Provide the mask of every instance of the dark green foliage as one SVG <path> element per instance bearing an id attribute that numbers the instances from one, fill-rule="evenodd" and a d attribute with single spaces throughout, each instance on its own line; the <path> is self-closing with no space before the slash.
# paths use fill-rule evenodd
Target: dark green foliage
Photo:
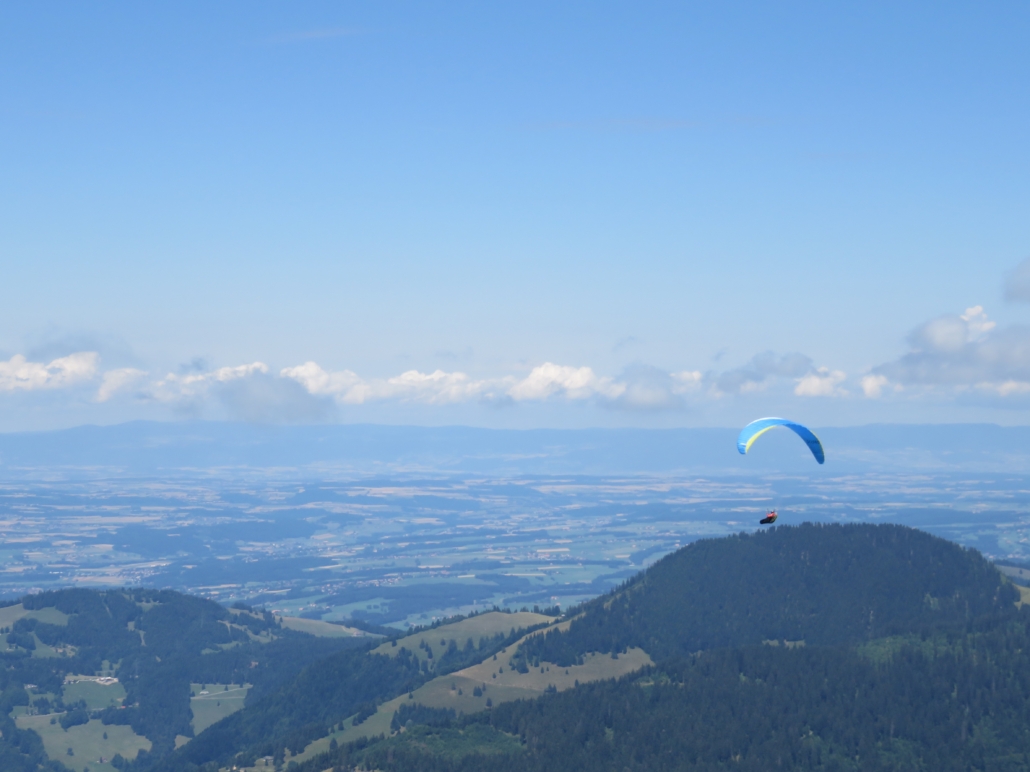
<path id="1" fill-rule="evenodd" d="M 61 715 L 59 719 L 60 726 L 66 730 L 71 727 L 86 724 L 90 718 L 89 714 L 85 709 L 79 708 L 67 712 Z"/>
<path id="2" fill-rule="evenodd" d="M 22 687 L 21 682 L 17 682 L 13 683 L 8 681 L 0 695 L 0 713 L 5 716 L 10 713 L 11 709 L 16 706 L 23 706 L 28 705 L 30 700 L 28 692 Z"/>
<path id="3" fill-rule="evenodd" d="M 449 726 L 456 717 L 455 709 L 432 708 L 417 704 L 411 704 L 403 703 L 395 713 L 391 722 L 391 730 L 396 731 L 410 724 L 432 726 Z"/>
<path id="4" fill-rule="evenodd" d="M 361 724 L 368 718 L 375 714 L 377 709 L 377 704 L 373 701 L 372 701 L 361 704 L 358 708 L 354 716 L 352 724 L 356 726 Z"/>
<path id="5" fill-rule="evenodd" d="M 508 635 L 498 633 L 489 638 L 481 637 L 477 648 L 473 643 L 471 638 L 467 638 L 464 647 L 459 648 L 456 641 L 450 640 L 444 653 L 437 659 L 433 674 L 439 676 L 460 670 L 482 661 L 514 643 L 527 633 L 546 627 L 546 623 L 510 631 Z M 432 646 L 426 647 L 427 657 L 432 659 Z"/>
<path id="6" fill-rule="evenodd" d="M 7 635 L 7 640 L 8 644 L 20 647 L 29 651 L 35 650 L 36 646 L 35 640 L 32 633 L 19 628 L 17 622 L 12 632 Z"/>
<path id="7" fill-rule="evenodd" d="M 338 746 L 299 767 L 304 772 L 361 767 L 393 772 L 579 771 L 716 770 L 1012 770 L 1030 768 L 1030 609 L 1015 610 L 1015 592 L 979 554 L 909 529 L 894 526 L 803 526 L 696 543 L 667 558 L 608 596 L 583 605 L 568 633 L 537 636 L 520 649 L 512 665 L 518 670 L 579 663 L 591 651 L 618 657 L 628 646 L 641 646 L 659 663 L 645 674 L 496 706 L 472 717 L 404 702 L 393 718 L 394 736 Z M 120 671 L 132 708 L 101 711 L 104 723 L 128 723 L 152 739 L 155 749 L 122 766 L 128 772 L 198 772 L 298 752 L 349 716 L 366 717 L 384 700 L 415 689 L 427 679 L 489 658 L 517 633 L 476 641 L 453 639 L 444 630 L 432 642 L 434 672 L 401 645 L 387 658 L 356 649 L 328 653 L 328 643 L 277 630 L 282 639 L 262 647 L 243 640 L 247 634 L 227 628 L 230 612 L 205 601 L 146 591 L 34 595 L 32 603 L 91 610 L 92 623 L 69 621 L 68 629 L 27 621 L 15 631 L 44 641 L 81 640 L 76 660 L 37 660 L 18 650 L 2 657 L 0 700 L 9 707 L 29 703 L 23 684 L 31 681 L 57 694 L 64 672 L 86 672 L 112 651 L 123 651 Z M 255 684 L 245 709 L 212 726 L 177 752 L 170 752 L 175 733 L 189 734 L 188 682 Z M 7 719 L 0 742 L 0 769 L 6 770 L 3 754 L 23 737 Z M 261 627 L 271 620 L 244 613 L 231 621 Z M 113 636 L 109 647 L 97 635 L 105 623 Z M 788 649 L 782 642 L 804 640 L 806 646 Z M 146 647 L 127 623 L 146 634 Z M 158 604 L 145 611 L 135 601 Z M 221 651 L 217 644 L 241 644 Z"/>
<path id="8" fill-rule="evenodd" d="M 69 615 L 68 625 L 55 625 L 24 617 L 13 624 L 8 639 L 26 649 L 0 653 L 0 715 L 7 716 L 15 705 L 29 705 L 29 695 L 21 685 L 34 683 L 39 691 L 61 694 L 65 674 L 99 672 L 104 661 L 120 663 L 117 674 L 126 690 L 126 709 L 108 708 L 96 714 L 106 724 L 127 725 L 153 742 L 152 751 L 126 766 L 141 770 L 173 749 L 176 734 L 192 736 L 189 683 L 252 683 L 249 698 L 258 699 L 294 676 L 311 663 L 344 648 L 368 645 L 360 639 L 319 639 L 298 632 L 275 629 L 279 639 L 268 644 L 251 643 L 246 632 L 226 625 L 229 621 L 258 633 L 276 625 L 271 615 L 234 614 L 213 602 L 169 591 L 137 590 L 96 591 L 75 589 L 40 593 L 22 599 L 27 610 L 55 608 Z M 64 706 L 59 696 L 52 700 L 36 699 L 36 709 L 61 711 L 60 724 L 66 729 L 89 720 L 85 705 Z M 75 657 L 31 658 L 28 649 L 34 646 L 33 634 L 49 646 L 73 645 L 77 650 Z M 0 760 L 9 744 L 0 737 Z M 217 646 L 223 643 L 236 643 L 235 647 L 222 651 Z"/>
<path id="9" fill-rule="evenodd" d="M 460 720 L 437 721 L 437 736 L 461 742 L 454 733 L 478 723 L 520 738 L 526 751 L 491 757 L 474 751 L 461 756 L 423 743 L 385 741 L 362 748 L 341 748 L 336 754 L 388 772 L 578 772 L 667 769 L 760 771 L 769 769 L 867 771 L 918 770 L 951 772 L 1025 770 L 1030 762 L 1030 670 L 1028 664 L 1030 612 L 1016 622 L 1005 622 L 990 630 L 900 646 L 889 660 L 879 664 L 846 647 L 798 648 L 755 646 L 711 651 L 691 657 L 672 659 L 642 676 L 592 684 L 533 700 L 504 704 L 486 713 Z M 313 760 L 305 769 L 324 769 L 335 761 L 328 756 Z"/>
<path id="10" fill-rule="evenodd" d="M 408 764 L 418 765 L 428 760 L 443 764 L 444 769 L 454 766 L 461 768 L 470 762 L 477 768 L 492 769 L 492 763 L 499 760 L 514 761 L 521 759 L 523 748 L 518 738 L 483 723 L 459 727 L 437 726 L 416 726 L 397 736 L 372 745 L 366 750 L 355 755 L 365 769 L 406 769 Z"/>
<path id="11" fill-rule="evenodd" d="M 185 769 L 188 762 L 199 765 L 213 761 L 221 764 L 239 753 L 255 749 L 259 755 L 269 755 L 283 747 L 303 747 L 310 741 L 326 735 L 330 725 L 355 713 L 362 705 L 412 690 L 425 681 L 427 677 L 420 673 L 417 659 L 403 647 L 396 656 L 371 655 L 361 650 L 339 652 L 304 670 L 290 683 L 207 729 L 156 769 L 163 770 Z"/>
<path id="12" fill-rule="evenodd" d="M 614 593 L 586 604 L 566 635 L 556 632 L 534 638 L 523 648 L 525 657 L 570 666 L 584 653 L 621 651 L 630 646 L 639 646 L 656 659 L 712 648 L 760 643 L 764 640 L 804 640 L 809 645 L 847 644 L 907 632 L 962 629 L 970 620 L 1011 609 L 1018 593 L 982 555 L 923 532 L 898 526 L 804 524 L 714 540 L 702 540 L 671 554 Z"/>
<path id="13" fill-rule="evenodd" d="M 890 526 L 806 526 L 695 544 L 669 557 L 612 594 L 585 605 L 568 633 L 538 636 L 521 649 L 513 665 L 523 673 L 548 661 L 568 666 L 595 650 L 616 656 L 628 646 L 641 646 L 660 662 L 648 673 L 613 682 L 594 683 L 561 693 L 551 690 L 540 699 L 506 704 L 467 718 L 411 712 L 394 723 L 409 730 L 387 740 L 340 748 L 308 763 L 310 770 L 355 763 L 387 772 L 444 772 L 691 769 L 708 770 L 1021 770 L 1030 766 L 1030 610 L 1016 611 L 1014 589 L 978 554 L 912 530 Z M 469 748 L 462 735 L 477 723 L 522 740 L 524 748 L 490 756 Z M 789 649 L 783 641 L 803 641 L 807 645 Z"/>
<path id="14" fill-rule="evenodd" d="M 65 772 L 66 768 L 60 762 L 48 761 L 39 735 L 32 731 L 18 729 L 13 721 L 5 713 L 0 719 L 0 770 L 7 772 L 38 772 L 43 769 L 52 772 Z"/>

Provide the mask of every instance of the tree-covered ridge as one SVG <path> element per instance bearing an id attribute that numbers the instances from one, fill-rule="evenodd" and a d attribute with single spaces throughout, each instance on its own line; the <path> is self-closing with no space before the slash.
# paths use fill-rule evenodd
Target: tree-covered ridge
<path id="1" fill-rule="evenodd" d="M 848 644 L 896 634 L 936 630 L 960 630 L 971 620 L 991 614 L 1010 613 L 1019 593 L 978 553 L 914 529 L 890 525 L 833 525 L 805 524 L 724 538 L 699 541 L 669 555 L 613 593 L 585 604 L 566 634 L 556 631 L 530 639 L 524 646 L 525 656 L 567 666 L 583 653 L 621 651 L 632 646 L 643 648 L 656 660 L 707 649 L 755 644 L 768 640 L 803 641 L 808 645 Z"/>
<path id="2" fill-rule="evenodd" d="M 579 772 L 674 770 L 705 772 L 730 769 L 757 772 L 774 769 L 856 772 L 979 770 L 998 772 L 1030 769 L 1030 632 L 1030 610 L 986 630 L 922 640 L 918 637 L 894 649 L 891 657 L 877 662 L 848 647 L 803 647 L 746 646 L 672 658 L 646 673 L 616 681 L 600 682 L 533 700 L 508 703 L 482 714 L 457 719 L 434 712 L 427 727 L 406 742 L 403 734 L 383 742 L 343 748 L 311 761 L 301 772 L 337 767 L 403 772 Z M 491 736 L 485 732 L 458 734 L 476 724 L 521 741 L 518 750 L 501 756 L 468 744 L 472 736 L 488 747 Z M 446 738 L 468 747 L 463 755 L 437 751 Z"/>
<path id="3" fill-rule="evenodd" d="M 495 656 L 497 652 L 521 638 L 528 631 L 544 626 L 548 617 L 533 612 L 505 613 L 497 611 L 449 619 L 446 624 L 415 630 L 406 636 L 384 643 L 372 651 L 354 650 L 341 652 L 313 664 L 273 693 L 211 727 L 156 768 L 160 772 L 208 766 L 246 766 L 263 757 L 282 758 L 286 751 L 299 754 L 310 742 L 324 737 L 350 717 L 356 725 L 376 712 L 380 705 L 393 698 L 411 693 L 434 678 Z M 495 634 L 472 637 L 477 631 L 489 633 Z"/>
<path id="4" fill-rule="evenodd" d="M 368 703 L 374 705 L 385 696 L 393 696 L 416 687 L 428 676 L 420 669 L 418 660 L 406 651 L 397 656 L 373 655 L 363 650 L 350 650 L 337 653 L 308 667 L 294 679 L 260 701 L 212 726 L 159 766 L 158 770 L 190 769 L 190 765 L 214 764 L 215 769 L 231 760 L 242 766 L 262 756 L 281 754 L 285 748 L 296 754 L 313 740 L 325 736 L 331 723 L 341 721 Z"/>
<path id="5" fill-rule="evenodd" d="M 524 660 L 570 665 L 587 652 L 621 653 L 628 646 L 642 646 L 657 662 L 644 674 L 501 705 L 467 717 L 411 707 L 396 715 L 395 736 L 339 747 L 309 762 L 303 769 L 379 769 L 392 772 L 483 772 L 487 770 L 767 770 L 1013 770 L 1030 768 L 1030 610 L 1017 608 L 1018 592 L 978 553 L 910 529 L 893 526 L 803 526 L 696 543 L 668 557 L 622 587 L 577 609 L 567 632 L 552 631 L 526 640 L 519 654 Z"/>
<path id="6" fill-rule="evenodd" d="M 311 662 L 346 647 L 366 644 L 362 639 L 321 639 L 284 629 L 273 616 L 246 609 L 227 609 L 214 602 L 173 592 L 137 589 L 101 591 L 73 589 L 40 593 L 4 607 L 6 618 L 19 617 L 5 629 L 6 651 L 0 651 L 0 711 L 3 717 L 0 760 L 12 754 L 30 770 L 45 762 L 39 736 L 31 730 L 19 729 L 10 716 L 13 708 L 21 705 L 38 713 L 52 713 L 62 728 L 85 724 L 91 717 L 109 725 L 123 725 L 150 741 L 152 750 L 141 752 L 134 765 L 140 769 L 173 750 L 176 736 L 192 737 L 190 683 L 250 683 L 250 699 L 259 699 Z M 95 675 L 114 672 L 126 694 L 121 706 L 89 711 L 85 704 L 65 704 L 61 697 L 66 676 Z M 0 769 L 21 769 L 12 761 Z"/>

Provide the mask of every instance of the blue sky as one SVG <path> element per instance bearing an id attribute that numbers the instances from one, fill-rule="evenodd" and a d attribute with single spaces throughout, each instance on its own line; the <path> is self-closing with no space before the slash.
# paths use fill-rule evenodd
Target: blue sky
<path id="1" fill-rule="evenodd" d="M 0 8 L 0 431 L 187 416 L 274 421 L 367 421 L 498 426 L 731 425 L 765 413 L 782 413 L 824 425 L 895 421 L 1027 423 L 1030 405 L 1030 185 L 1030 7 L 1023 3 L 376 4 L 372 3 L 245 4 L 8 4 Z"/>

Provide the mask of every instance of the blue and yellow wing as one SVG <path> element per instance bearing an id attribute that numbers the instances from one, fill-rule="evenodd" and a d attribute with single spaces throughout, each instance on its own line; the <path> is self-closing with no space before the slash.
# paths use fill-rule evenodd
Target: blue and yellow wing
<path id="1" fill-rule="evenodd" d="M 746 454 L 756 440 L 765 433 L 776 427 L 784 427 L 790 429 L 805 441 L 818 463 L 823 464 L 825 460 L 825 455 L 823 447 L 817 436 L 805 426 L 783 418 L 769 417 L 751 422 L 740 432 L 737 443 L 738 451 L 742 454 Z"/>

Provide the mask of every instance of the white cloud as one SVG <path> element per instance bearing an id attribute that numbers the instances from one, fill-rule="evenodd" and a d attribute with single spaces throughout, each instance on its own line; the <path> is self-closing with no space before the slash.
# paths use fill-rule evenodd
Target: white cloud
<path id="1" fill-rule="evenodd" d="M 365 400 L 365 382 L 355 373 L 349 370 L 332 373 L 327 372 L 315 362 L 309 361 L 302 365 L 281 369 L 280 377 L 292 379 L 303 385 L 311 394 L 337 397 L 342 403 L 359 404 Z"/>
<path id="2" fill-rule="evenodd" d="M 27 391 L 62 388 L 91 379 L 96 375 L 99 362 L 99 354 L 95 352 L 78 352 L 67 356 L 55 359 L 47 364 L 28 361 L 23 355 L 16 355 L 6 362 L 0 362 L 0 391 Z"/>
<path id="3" fill-rule="evenodd" d="M 1026 382 L 1011 380 L 998 383 L 981 382 L 975 385 L 978 390 L 995 394 L 1001 397 L 1008 397 L 1014 395 L 1025 395 L 1030 393 L 1030 383 Z"/>
<path id="4" fill-rule="evenodd" d="M 490 381 L 472 381 L 467 374 L 460 372 L 447 372 L 439 370 L 429 373 L 411 370 L 391 378 L 366 380 L 349 370 L 329 373 L 316 363 L 310 361 L 302 365 L 281 369 L 280 376 L 300 382 L 311 394 L 333 396 L 339 403 L 356 405 L 379 400 L 395 399 L 433 404 L 443 404 L 466 401 L 484 396 L 489 391 Z"/>
<path id="5" fill-rule="evenodd" d="M 466 373 L 437 370 L 431 373 L 423 373 L 416 370 L 410 370 L 386 381 L 385 386 L 376 389 L 376 396 L 383 398 L 397 398 L 433 404 L 444 404 L 468 401 L 482 396 L 487 388 L 487 381 L 472 381 Z"/>
<path id="6" fill-rule="evenodd" d="M 989 320 L 982 306 L 977 305 L 973 307 L 967 308 L 964 314 L 960 315 L 960 319 L 966 322 L 967 326 L 968 334 L 970 340 L 977 340 L 981 338 L 996 327 L 996 323 Z"/>
<path id="7" fill-rule="evenodd" d="M 194 416 L 211 416 L 264 423 L 303 422 L 322 421 L 330 417 L 333 408 L 332 401 L 320 393 L 319 374 L 316 369 L 303 366 L 297 369 L 309 378 L 310 388 L 296 378 L 273 375 L 265 363 L 259 362 L 184 373 L 170 373 L 158 380 L 138 389 L 137 393 L 143 398 L 166 404 L 177 412 Z M 115 386 L 123 387 L 122 381 L 130 382 L 141 377 L 138 372 L 112 371 L 112 394 Z"/>
<path id="8" fill-rule="evenodd" d="M 678 373 L 672 373 L 671 377 L 676 384 L 676 393 L 686 393 L 696 391 L 700 389 L 703 381 L 703 373 L 700 371 L 683 371 Z"/>
<path id="9" fill-rule="evenodd" d="M 912 332 L 909 337 L 910 350 L 897 360 L 873 368 L 871 375 L 888 379 L 896 388 L 917 386 L 927 390 L 944 390 L 957 394 L 973 391 L 1005 398 L 1030 392 L 1030 327 L 1014 326 L 1000 329 L 989 319 L 981 306 L 973 306 L 962 314 L 946 315 L 925 323 Z M 879 396 L 877 392 L 866 396 Z"/>
<path id="10" fill-rule="evenodd" d="M 333 396 L 340 403 L 353 405 L 392 399 L 430 404 L 447 404 L 479 400 L 541 401 L 554 397 L 582 400 L 591 398 L 616 399 L 626 390 L 626 385 L 608 377 L 597 376 L 591 368 L 564 366 L 548 362 L 534 368 L 522 379 L 509 376 L 490 379 L 475 380 L 463 372 L 438 370 L 428 373 L 412 370 L 384 379 L 363 379 L 352 371 L 328 372 L 316 363 L 310 361 L 302 365 L 281 369 L 280 376 L 299 382 L 312 394 Z"/>
<path id="11" fill-rule="evenodd" d="M 599 396 L 609 399 L 617 399 L 626 389 L 625 383 L 618 383 L 609 377 L 598 377 L 590 367 L 579 367 L 563 366 L 548 362 L 534 368 L 529 375 L 508 389 L 507 393 L 514 401 L 541 400 L 557 395 L 577 400 Z"/>
<path id="12" fill-rule="evenodd" d="M 161 380 L 153 384 L 149 392 L 153 398 L 163 402 L 175 402 L 203 396 L 216 384 L 225 384 L 259 374 L 268 374 L 269 367 L 260 361 L 249 364 L 223 367 L 209 372 L 191 373 L 184 375 L 169 373 Z"/>
<path id="13" fill-rule="evenodd" d="M 103 374 L 102 381 L 96 398 L 100 402 L 106 402 L 119 392 L 129 388 L 138 383 L 148 373 L 134 368 L 121 368 L 107 371 Z"/>
<path id="14" fill-rule="evenodd" d="M 869 398 L 879 398 L 882 394 L 883 388 L 890 382 L 885 376 L 872 374 L 864 376 L 861 380 L 861 384 L 864 395 Z"/>
<path id="15" fill-rule="evenodd" d="M 395 400 L 437 405 L 474 401 L 523 403 L 563 399 L 578 401 L 593 400 L 606 407 L 636 410 L 681 409 L 686 395 L 700 395 L 707 384 L 716 397 L 729 388 L 739 395 L 763 389 L 773 378 L 790 377 L 796 382 L 795 394 L 802 396 L 845 396 L 849 393 L 841 385 L 847 376 L 841 371 L 813 367 L 810 359 L 800 354 L 777 355 L 766 353 L 755 357 L 747 366 L 721 374 L 707 374 L 694 370 L 671 372 L 641 364 L 628 366 L 618 377 L 600 376 L 589 366 L 578 367 L 547 362 L 535 367 L 524 377 L 506 376 L 477 380 L 463 372 L 438 370 L 427 373 L 414 369 L 386 379 L 364 379 L 351 370 L 329 372 L 313 361 L 280 370 L 280 377 L 298 382 L 312 395 L 331 396 L 342 405 L 358 405 L 380 401 Z"/>
<path id="16" fill-rule="evenodd" d="M 797 379 L 797 383 L 793 393 L 798 396 L 817 396 L 821 397 L 848 396 L 848 391 L 839 386 L 846 378 L 846 374 L 839 370 L 830 371 L 827 367 L 820 367 L 815 371 Z"/>
<path id="17" fill-rule="evenodd" d="M 100 358 L 96 352 L 81 352 L 43 363 L 16 356 L 0 364 L 0 392 L 54 389 L 97 378 L 96 403 L 106 403 L 124 394 L 136 400 L 164 404 L 177 412 L 197 416 L 236 417 L 263 422 L 324 420 L 337 407 L 391 402 L 442 405 L 476 402 L 502 404 L 565 401 L 589 403 L 616 410 L 664 411 L 685 409 L 689 401 L 721 396 L 728 389 L 739 395 L 763 389 L 776 380 L 792 379 L 797 396 L 846 396 L 843 372 L 814 367 L 810 359 L 800 354 L 775 355 L 769 352 L 755 356 L 746 366 L 719 374 L 694 370 L 671 371 L 640 363 L 629 365 L 615 377 L 599 374 L 591 367 L 544 362 L 521 374 L 505 374 L 477 379 L 462 371 L 423 371 L 412 369 L 390 377 L 364 378 L 352 370 L 329 371 L 314 361 L 273 371 L 262 361 L 210 369 L 201 359 L 156 379 L 135 366 L 98 371 Z M 985 324 L 986 318 L 967 313 L 966 325 Z"/>

